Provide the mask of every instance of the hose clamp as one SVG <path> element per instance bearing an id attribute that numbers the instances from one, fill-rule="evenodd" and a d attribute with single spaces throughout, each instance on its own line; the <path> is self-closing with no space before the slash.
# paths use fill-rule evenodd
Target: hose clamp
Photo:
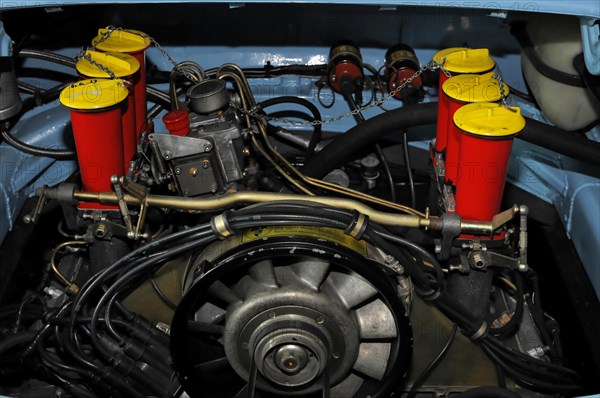
<path id="1" fill-rule="evenodd" d="M 213 231 L 218 237 L 221 240 L 227 239 L 231 236 L 238 234 L 230 225 L 228 220 L 228 216 L 231 211 L 226 211 L 221 214 L 214 216 L 211 220 L 211 227 Z"/>
<path id="2" fill-rule="evenodd" d="M 481 340 L 485 337 L 486 337 L 488 333 L 489 327 L 487 322 L 483 321 L 481 325 L 477 331 L 471 335 L 467 336 L 471 341 L 476 342 Z"/>
<path id="3" fill-rule="evenodd" d="M 353 218 L 351 222 L 348 227 L 344 231 L 344 233 L 351 236 L 357 240 L 361 240 L 368 225 L 369 220 L 368 216 L 365 215 L 355 210 L 353 213 Z"/>

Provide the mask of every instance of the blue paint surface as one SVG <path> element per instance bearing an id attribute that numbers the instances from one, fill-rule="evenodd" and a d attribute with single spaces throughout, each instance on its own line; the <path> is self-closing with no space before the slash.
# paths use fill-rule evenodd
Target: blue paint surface
<path id="1" fill-rule="evenodd" d="M 363 0 L 311 0 L 307 3 L 318 4 L 350 4 L 359 5 L 370 4 L 382 6 L 419 6 L 424 7 L 478 9 L 488 9 L 494 12 L 499 11 L 518 11 L 548 13 L 571 15 L 600 17 L 600 3 L 596 0 L 583 0 L 575 1 L 553 0 L 521 1 L 509 0 L 477 1 L 451 1 L 429 0 L 408 1 L 400 0 L 379 0 L 375 2 L 370 2 Z M 80 4 L 108 4 L 131 3 L 127 0 L 96 0 L 92 2 L 79 0 L 36 0 L 35 2 L 26 0 L 19 0 L 15 1 L 2 1 L 2 8 L 7 9 L 34 7 L 56 7 Z M 168 3 L 214 3 L 210 0 L 144 0 L 139 4 Z M 278 4 L 283 2 L 279 0 L 249 0 L 241 2 L 230 2 L 231 8 L 242 7 L 246 4 Z M 305 1 L 297 1 L 294 3 L 302 3 Z"/>
<path id="2" fill-rule="evenodd" d="M 510 182 L 554 205 L 587 270 L 596 291 L 600 294 L 600 170 L 516 139 L 508 177 Z M 51 159 L 28 156 L 1 143 L 0 148 L 0 242 L 11 228 L 26 198 L 32 195 L 36 188 L 45 184 L 54 185 L 64 180 L 76 170 L 76 162 L 58 162 Z M 327 61 L 328 47 L 232 47 L 166 46 L 166 50 L 178 61 L 194 60 L 207 69 L 231 62 L 244 67 L 262 67 L 269 61 L 273 66 L 296 64 L 321 65 Z M 589 33 L 586 56 L 586 65 L 600 65 L 597 39 L 590 21 L 600 16 L 600 2 L 596 0 L 572 2 L 552 1 L 519 2 L 509 1 L 456 3 L 448 2 L 443 5 L 495 10 L 551 12 L 574 15 L 587 15 L 593 18 L 582 18 L 582 31 Z M 33 145 L 49 148 L 64 148 L 70 146 L 71 136 L 68 112 L 55 102 L 29 112 L 12 131 L 20 139 Z M 317 104 L 317 78 L 293 76 L 282 76 L 269 79 L 251 79 L 250 83 L 258 101 L 285 95 L 301 96 L 316 104 L 325 119 L 348 112 L 347 106 L 338 95 L 334 106 L 328 110 Z M 505 34 L 498 28 L 498 34 L 488 34 L 490 49 L 505 79 L 511 86 L 527 91 L 522 78 L 518 51 L 508 42 Z M 378 68 L 383 62 L 385 48 L 362 48 L 364 61 Z M 431 43 L 436 43 L 443 28 L 438 22 L 425 21 L 415 32 L 428 32 Z M 152 48 L 147 53 L 148 60 L 162 70 L 169 72 L 171 65 L 158 50 Z M 326 125 L 326 131 L 343 132 L 355 125 L 351 117 Z M 415 129 L 413 146 L 428 147 L 430 132 L 425 129 Z M 418 2 L 378 2 L 378 5 L 439 6 L 439 1 L 422 0 Z M 457 29 L 457 39 L 469 40 L 482 33 L 473 27 L 462 31 L 453 25 L 452 29 Z M 416 48 L 421 65 L 429 61 L 438 48 Z M 59 70 L 74 74 L 72 70 L 37 60 L 27 60 L 28 65 Z M 10 40 L 0 25 L 0 56 L 10 52 Z M 525 115 L 544 121 L 544 117 L 532 106 L 519 102 Z M 49 1 L 41 0 L 34 5 L 80 4 L 79 1 Z M 28 2 L 2 2 L 4 8 L 31 6 Z M 55 82 L 23 79 L 31 83 L 50 88 Z M 372 117 L 383 112 L 379 107 L 365 112 L 365 117 Z M 600 141 L 600 129 L 596 128 L 587 135 L 591 138 Z M 391 99 L 384 105 L 388 108 L 400 107 L 400 102 Z M 157 131 L 166 131 L 159 116 L 155 121 Z M 60 52 L 73 56 L 79 51 L 68 47 Z M 424 101 L 437 100 L 435 90 L 431 90 Z M 409 43 L 415 33 L 410 29 L 403 33 Z M 333 3 L 364 4 L 364 1 L 333 1 Z M 326 89 L 322 93 L 325 102 L 332 97 Z M 502 25 L 502 13 L 495 13 L 498 17 L 498 26 Z M 369 94 L 365 92 L 365 100 L 369 100 Z M 118 0 L 105 1 L 118 4 Z M 165 85 L 158 87 L 166 92 Z M 286 126 L 293 130 L 300 127 Z M 275 106 L 268 111 L 279 110 Z"/>

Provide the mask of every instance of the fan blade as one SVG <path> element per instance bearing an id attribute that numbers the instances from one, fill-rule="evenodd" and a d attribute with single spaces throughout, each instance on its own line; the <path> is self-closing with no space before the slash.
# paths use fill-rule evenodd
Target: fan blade
<path id="1" fill-rule="evenodd" d="M 223 335 L 224 331 L 224 326 L 217 325 L 212 323 L 192 321 L 188 321 L 188 330 L 193 333 L 209 334 L 216 335 Z"/>
<path id="2" fill-rule="evenodd" d="M 350 398 L 354 396 L 359 390 L 363 383 L 364 379 L 359 376 L 354 374 L 350 374 L 347 378 L 340 383 L 335 386 L 331 388 L 330 398 Z"/>
<path id="3" fill-rule="evenodd" d="M 359 325 L 361 339 L 375 339 L 392 338 L 397 337 L 397 330 L 393 315 L 385 303 L 382 300 L 378 299 L 360 308 L 355 311 Z"/>
<path id="4" fill-rule="evenodd" d="M 269 259 L 258 262 L 249 269 L 249 273 L 252 278 L 253 279 L 258 282 L 269 287 L 277 288 L 278 284 L 274 269 L 272 260 Z"/>
<path id="5" fill-rule="evenodd" d="M 229 304 L 233 304 L 241 301 L 240 299 L 233 291 L 220 281 L 216 281 L 209 287 L 208 291 L 210 295 Z"/>
<path id="6" fill-rule="evenodd" d="M 386 370 L 391 348 L 391 343 L 360 343 L 358 357 L 354 365 L 353 369 L 365 375 L 378 380 L 382 379 Z"/>
<path id="7" fill-rule="evenodd" d="M 196 312 L 194 316 L 194 319 L 199 322 L 203 322 L 212 323 L 216 324 L 223 320 L 226 314 L 226 311 L 209 302 L 204 302 Z"/>
<path id="8" fill-rule="evenodd" d="M 199 371 L 208 371 L 206 372 L 218 371 L 226 369 L 230 365 L 226 357 L 222 357 L 216 359 L 205 362 L 199 363 L 193 366 Z"/>
<path id="9" fill-rule="evenodd" d="M 247 384 L 232 398 L 247 398 L 248 394 L 248 386 Z"/>
<path id="10" fill-rule="evenodd" d="M 377 291 L 373 286 L 361 277 L 355 274 L 350 275 L 338 272 L 331 272 L 327 280 L 331 285 L 336 293 L 347 309 L 352 308 L 376 295 Z"/>
<path id="11" fill-rule="evenodd" d="M 312 259 L 310 260 L 302 261 L 295 263 L 291 266 L 294 273 L 302 282 L 313 290 L 318 291 L 321 285 L 325 279 L 329 270 L 330 265 L 329 262 L 316 259 Z"/>

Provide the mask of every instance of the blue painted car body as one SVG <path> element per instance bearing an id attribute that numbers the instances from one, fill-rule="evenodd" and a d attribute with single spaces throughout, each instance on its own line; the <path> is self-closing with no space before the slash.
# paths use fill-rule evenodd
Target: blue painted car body
<path id="1" fill-rule="evenodd" d="M 600 292 L 600 170 L 530 144 L 517 140 L 514 146 L 509 173 L 510 182 L 555 206 L 599 296 Z M 428 39 L 420 42 L 438 43 L 440 38 L 435 35 L 444 29 L 456 29 L 455 43 L 474 37 L 480 28 L 464 28 L 465 23 L 491 25 L 482 29 L 488 32 L 502 29 L 502 21 L 509 14 L 515 12 L 541 12 L 574 15 L 580 18 L 585 61 L 589 71 L 594 74 L 600 74 L 600 45 L 599 36 L 600 2 L 596 0 L 570 2 L 553 0 L 519 2 L 511 0 L 476 2 L 440 2 L 435 0 L 399 1 L 382 0 L 378 2 L 381 12 L 415 6 L 438 9 L 456 16 L 450 23 L 444 18 L 411 23 Z M 0 146 L 0 243 L 11 229 L 26 199 L 34 194 L 36 188 L 45 185 L 54 185 L 66 179 L 76 171 L 76 162 L 54 160 L 24 154 L 3 143 Z M 177 60 L 194 60 L 207 69 L 228 62 L 236 63 L 243 67 L 260 67 L 269 62 L 273 65 L 326 63 L 328 47 L 237 47 L 167 46 L 166 50 Z M 19 139 L 32 145 L 47 148 L 67 148 L 71 143 L 68 111 L 54 101 L 27 113 L 11 132 Z M 312 78 L 296 76 L 283 76 L 269 79 L 251 79 L 251 85 L 259 100 L 281 95 L 294 95 L 306 98 L 316 103 L 318 93 Z M 513 42 L 508 46 L 512 51 L 501 51 L 503 43 L 491 33 L 489 46 L 507 82 L 518 88 L 524 88 L 520 67 L 520 57 Z M 75 0 L 51 1 L 42 0 L 34 2 L 1 2 L 4 10 L 26 7 L 40 7 L 57 8 L 88 2 Z M 375 65 L 382 65 L 385 48 L 362 48 L 365 62 Z M 157 49 L 150 49 L 147 54 L 148 59 L 161 70 L 168 71 L 172 67 Z M 0 55 L 9 55 L 11 51 L 10 35 L 0 24 Z M 421 62 L 425 64 L 439 48 L 423 45 L 414 47 Z M 546 122 L 544 116 L 536 108 L 526 103 L 518 102 L 525 115 Z M 328 118 L 347 112 L 346 106 L 340 102 L 329 109 L 320 108 L 324 117 Z M 423 131 L 413 137 L 413 146 L 427 147 L 433 131 Z M 329 130 L 342 133 L 354 124 L 350 117 L 327 126 Z M 365 4 L 364 1 L 311 0 L 310 3 Z M 487 19 L 483 22 L 470 15 L 469 10 L 487 10 Z M 600 128 L 596 128 L 587 134 L 590 139 L 600 141 Z M 59 67 L 40 61 L 29 61 L 32 65 L 47 68 Z M 78 48 L 65 48 L 60 52 L 72 56 L 78 53 Z M 364 114 L 368 118 L 382 112 L 377 107 Z M 429 92 L 424 101 L 436 100 L 436 92 Z M 157 131 L 165 131 L 158 117 L 155 121 Z M 113 0 L 100 0 L 93 3 L 127 3 Z M 232 3 L 229 7 L 240 7 L 254 2 Z M 148 0 L 144 3 L 166 3 L 162 0 Z M 48 84 L 36 79 L 32 84 Z M 399 102 L 391 102 L 391 107 L 399 106 Z"/>

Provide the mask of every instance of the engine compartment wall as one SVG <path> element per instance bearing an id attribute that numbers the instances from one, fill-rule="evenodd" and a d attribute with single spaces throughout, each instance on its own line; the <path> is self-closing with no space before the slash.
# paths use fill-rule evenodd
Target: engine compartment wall
<path id="1" fill-rule="evenodd" d="M 336 4 L 265 4 L 252 2 L 241 4 L 148 4 L 141 13 L 138 4 L 82 5 L 69 2 L 37 3 L 38 8 L 23 8 L 21 4 L 5 3 L 2 15 L 5 31 L 18 45 L 24 45 L 30 37 L 41 42 L 46 49 L 74 57 L 99 27 L 109 25 L 132 27 L 148 32 L 177 60 L 190 59 L 209 69 L 229 61 L 247 67 L 326 63 L 330 44 L 343 39 L 354 41 L 361 47 L 366 62 L 376 65 L 382 64 L 385 49 L 400 41 L 414 47 L 422 64 L 427 63 L 438 49 L 452 46 L 487 47 L 494 56 L 507 83 L 520 90 L 527 91 L 520 69 L 520 49 L 507 23 L 512 18 L 526 20 L 530 11 L 595 16 L 600 14 L 596 1 L 585 1 L 566 4 L 557 1 L 514 3 L 507 1 L 463 5 L 450 3 L 442 7 L 431 1 L 415 3 L 364 5 Z M 599 171 L 551 152 L 517 141 L 509 170 L 509 181 L 555 205 L 567 230 L 587 268 L 596 291 L 600 293 L 600 278 L 596 261 L 600 254 L 600 226 L 597 199 L 600 195 Z M 61 182 L 75 171 L 75 163 L 28 156 L 2 144 L 0 148 L 0 196 L 0 242 L 11 228 L 26 198 L 33 195 L 36 188 Z M 27 143 L 50 148 L 64 148 L 70 144 L 70 128 L 67 111 L 54 102 L 27 114 L 13 133 Z M 316 102 L 317 89 L 312 78 L 297 76 L 282 76 L 268 79 L 252 79 L 251 83 L 258 100 L 284 95 L 296 95 Z M 147 54 L 150 65 L 157 71 L 168 71 L 172 66 L 158 49 L 152 47 Z M 427 148 L 434 130 L 427 126 L 410 132 L 413 146 Z M 344 132 L 355 124 L 350 117 L 327 125 L 328 132 Z M 23 65 L 29 68 L 47 68 L 73 74 L 69 69 L 38 61 L 27 60 Z M 345 105 L 339 100 L 331 109 L 321 109 L 325 119 L 346 113 Z M 544 121 L 544 116 L 535 108 L 517 102 L 529 117 Z M 50 86 L 49 81 L 39 77 L 27 80 L 42 87 Z M 375 107 L 364 113 L 368 118 L 383 112 Z M 437 93 L 431 89 L 424 101 L 435 100 Z M 166 131 L 159 116 L 155 121 L 158 131 Z M 597 127 L 590 134 L 591 138 L 599 136 Z M 401 106 L 399 102 L 392 101 L 390 108 Z M 3 48 L 8 51 L 8 41 L 3 39 Z M 163 90 L 167 85 L 156 85 Z"/>

